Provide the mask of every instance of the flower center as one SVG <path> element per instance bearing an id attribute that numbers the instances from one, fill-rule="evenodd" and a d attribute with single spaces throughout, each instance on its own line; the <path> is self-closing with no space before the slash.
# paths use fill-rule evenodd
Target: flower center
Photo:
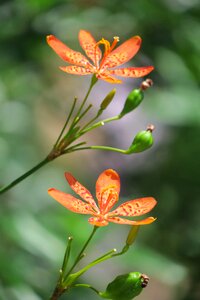
<path id="1" fill-rule="evenodd" d="M 119 37 L 118 36 L 114 36 L 116 37 L 113 37 L 113 41 L 111 45 L 110 42 L 107 40 L 103 38 L 99 41 L 97 42 L 95 47 L 97 47 L 99 45 L 104 45 L 105 51 L 104 49 L 104 54 L 101 62 L 101 66 L 102 64 L 106 58 L 112 51 L 115 47 L 116 45 L 119 41 Z"/>

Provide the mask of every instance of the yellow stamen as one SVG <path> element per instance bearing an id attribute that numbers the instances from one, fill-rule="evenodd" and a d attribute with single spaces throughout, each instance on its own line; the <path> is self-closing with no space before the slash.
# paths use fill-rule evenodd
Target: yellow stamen
<path id="1" fill-rule="evenodd" d="M 112 38 L 114 39 L 111 46 L 110 44 L 111 43 L 107 40 L 103 38 L 99 41 L 96 43 L 95 48 L 99 45 L 101 44 L 104 45 L 105 49 L 103 57 L 101 61 L 100 68 L 101 66 L 105 60 L 106 58 L 111 52 L 119 41 L 119 37 L 117 36 L 116 36 Z M 97 63 L 95 60 L 95 64 L 98 68 L 100 66 L 97 66 Z"/>
<path id="2" fill-rule="evenodd" d="M 105 49 L 104 56 L 106 55 L 107 56 L 110 52 L 110 42 L 107 40 L 103 38 L 98 42 L 97 42 L 96 46 L 101 44 L 104 45 Z"/>
<path id="3" fill-rule="evenodd" d="M 119 38 L 120 37 L 117 36 L 113 37 L 114 40 L 110 48 L 110 52 L 114 49 L 116 45 L 119 41 Z"/>

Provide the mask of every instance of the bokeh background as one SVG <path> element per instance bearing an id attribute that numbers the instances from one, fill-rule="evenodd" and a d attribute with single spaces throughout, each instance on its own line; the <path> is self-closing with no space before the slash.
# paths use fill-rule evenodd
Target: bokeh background
<path id="1" fill-rule="evenodd" d="M 126 149 L 137 132 L 146 128 L 147 124 L 152 123 L 156 126 L 154 147 L 146 152 L 129 156 L 97 151 L 82 151 L 60 158 L 46 166 L 14 188 L 1 196 L 0 213 L 0 300 L 33 300 L 48 299 L 57 279 L 59 268 L 61 264 L 67 236 L 74 236 L 72 259 L 91 231 L 91 227 L 87 222 L 87 217 L 70 213 L 47 195 L 47 188 L 54 187 L 70 192 L 63 175 L 65 171 L 70 171 L 86 186 L 94 193 L 95 181 L 99 174 L 106 168 L 114 168 L 120 173 L 122 184 L 121 197 L 122 201 L 144 196 L 154 196 L 158 201 L 158 205 L 151 214 L 159 218 L 154 224 L 141 228 L 136 243 L 126 255 L 106 262 L 90 270 L 80 281 L 88 283 L 102 291 L 116 275 L 133 271 L 138 271 L 148 274 L 151 279 L 148 287 L 137 299 L 188 300 L 200 299 L 199 275 L 200 253 L 200 204 L 200 164 L 199 160 L 200 146 L 199 132 L 200 120 L 199 90 L 200 68 L 200 28 L 199 24 L 200 10 L 198 0 L 164 0 L 156 1 L 142 0 L 138 1 L 104 0 L 69 1 L 65 0 L 2 0 L 0 7 L 0 186 L 7 184 L 32 167 L 48 154 L 64 122 L 68 110 L 74 96 L 78 97 L 80 102 L 86 92 L 89 84 L 89 77 L 78 77 L 61 72 L 57 67 L 63 63 L 47 45 L 45 39 L 46 34 L 54 34 L 76 50 L 80 50 L 77 37 L 81 28 L 91 31 L 97 40 L 103 37 L 112 40 L 112 36 L 119 36 L 122 42 L 134 35 L 140 35 L 143 39 L 141 51 L 129 64 L 137 66 L 154 65 L 156 70 L 150 76 L 154 81 L 154 87 L 146 92 L 144 101 L 139 108 L 120 121 L 111 123 L 87 135 L 88 145 L 108 145 Z M 113 224 L 100 230 L 88 249 L 86 260 L 101 254 L 113 248 L 121 249 L 130 227 Z M 112 116 L 120 112 L 127 94 L 135 87 L 139 86 L 141 80 L 130 79 L 117 86 L 116 98 L 104 114 L 105 117 Z M 98 82 L 89 100 L 94 105 L 90 115 L 94 114 L 104 96 L 114 87 L 104 82 Z M 78 288 L 61 299 L 101 299 L 90 290 Z"/>

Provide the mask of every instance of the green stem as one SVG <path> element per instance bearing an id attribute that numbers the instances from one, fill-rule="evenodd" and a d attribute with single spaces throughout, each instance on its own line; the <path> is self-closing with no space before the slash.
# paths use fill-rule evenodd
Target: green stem
<path id="1" fill-rule="evenodd" d="M 84 128 L 86 129 L 81 130 L 81 135 L 94 129 L 104 125 L 106 123 L 108 123 L 112 121 L 118 120 L 122 117 L 119 115 L 116 116 L 102 120 L 96 123 L 89 127 L 85 128 L 85 125 Z"/>
<path id="2" fill-rule="evenodd" d="M 97 259 L 93 261 L 83 268 L 77 272 L 69 275 L 65 278 L 65 283 L 64 281 L 65 286 L 72 286 L 74 281 L 76 280 L 84 273 L 89 269 L 98 264 L 113 257 L 113 255 L 116 251 L 116 249 L 114 249 L 105 254 Z"/>
<path id="3" fill-rule="evenodd" d="M 78 147 L 82 145 L 85 145 L 86 143 L 87 142 L 82 142 L 77 144 L 76 144 L 68 148 L 62 152 L 62 155 L 65 154 L 72 152 L 74 152 L 80 149 Z"/>
<path id="4" fill-rule="evenodd" d="M 114 257 L 122 255 L 128 251 L 129 250 L 129 246 L 127 245 L 125 245 L 122 250 L 118 253 L 116 253 L 116 249 L 113 249 L 107 253 L 93 261 L 85 267 L 76 273 L 71 275 L 74 276 L 75 276 L 77 280 L 78 276 L 79 277 L 89 269 L 94 266 L 104 261 Z"/>
<path id="5" fill-rule="evenodd" d="M 92 104 L 90 104 L 83 112 L 79 117 L 78 116 L 76 121 L 78 121 L 75 123 L 78 123 L 86 114 L 92 107 Z"/>
<path id="6" fill-rule="evenodd" d="M 64 285 L 67 287 L 72 286 L 73 288 L 73 283 L 84 273 L 91 268 L 100 263 L 108 259 L 112 258 L 114 252 L 115 254 L 116 250 L 117 249 L 114 249 L 112 250 L 100 257 L 96 259 L 90 263 L 82 269 L 75 273 L 71 274 L 68 275 L 65 279 Z"/>
<path id="7" fill-rule="evenodd" d="M 0 190 L 0 194 L 1 194 L 12 188 L 26 178 L 32 174 L 43 166 L 50 162 L 51 161 L 48 156 L 47 158 L 46 156 L 46 158 L 31 169 L 27 172 L 25 173 L 21 176 L 16 179 L 6 186 L 1 188 Z"/>
<path id="8" fill-rule="evenodd" d="M 129 246 L 127 245 L 125 245 L 122 250 L 118 253 L 116 253 L 116 249 L 113 249 L 107 253 L 93 261 L 85 267 L 76 273 L 71 275 L 73 276 L 77 276 L 76 279 L 79 277 L 89 269 L 97 264 L 98 264 L 104 261 L 114 257 L 122 255 L 128 251 L 129 250 Z"/>
<path id="9" fill-rule="evenodd" d="M 70 286 L 73 282 L 74 281 L 72 281 L 68 283 L 66 279 L 70 278 L 70 274 L 73 269 L 83 256 L 83 253 L 94 235 L 98 227 L 94 226 L 93 230 L 88 239 L 81 250 L 76 259 L 74 263 L 64 278 L 64 273 L 66 268 L 70 253 L 72 238 L 68 241 L 68 244 L 65 253 L 63 261 L 62 268 L 60 272 L 60 277 L 55 288 L 51 297 L 50 296 L 50 300 L 57 300 Z"/>
<path id="10" fill-rule="evenodd" d="M 54 146 L 55 149 L 57 145 L 58 144 L 60 139 L 61 139 L 62 135 L 68 124 L 70 119 L 75 107 L 77 100 L 77 98 L 74 98 L 74 99 L 71 109 L 69 113 L 66 121 L 58 137 Z"/>
<path id="11" fill-rule="evenodd" d="M 86 129 L 89 125 L 93 123 L 101 114 L 99 111 L 98 112 L 94 118 L 93 118 L 87 123 L 83 126 L 82 130 Z"/>
<path id="12" fill-rule="evenodd" d="M 123 248 L 119 253 L 115 253 L 111 256 L 114 257 L 119 256 L 125 253 L 129 250 L 129 245 L 126 244 Z"/>
<path id="13" fill-rule="evenodd" d="M 60 278 L 62 278 L 62 276 L 64 273 L 66 269 L 68 263 L 71 250 L 71 244 L 73 239 L 71 238 L 73 237 L 69 237 L 68 240 L 68 241 L 64 257 L 62 266 L 61 270 L 61 274 Z"/>
<path id="14" fill-rule="evenodd" d="M 127 154 L 127 150 L 123 150 L 121 149 L 104 146 L 92 146 L 88 147 L 76 148 L 79 144 L 76 145 L 69 148 L 70 151 L 67 149 L 61 153 L 56 155 L 57 156 L 51 155 L 53 156 L 49 155 L 45 159 L 38 164 L 27 172 L 22 175 L 8 185 L 0 189 L 0 194 L 4 193 L 5 192 L 13 187 L 29 176 L 33 173 L 52 160 L 61 155 L 66 153 L 73 152 L 80 150 L 93 149 L 98 149 L 118 152 L 123 154 Z M 80 131 L 70 142 L 71 143 L 87 132 L 104 125 L 106 123 L 108 123 L 112 121 L 120 119 L 122 117 L 119 115 L 97 122 L 90 127 Z M 59 140 L 63 133 L 65 128 L 68 123 L 68 118 L 56 142 L 52 151 L 53 155 L 54 153 L 54 149 L 57 145 L 59 141 Z M 70 112 L 70 117 L 73 110 L 73 106 Z M 74 107 L 75 105 L 76 99 L 75 101 L 74 99 Z M 75 124 L 74 122 L 73 127 Z M 87 99 L 86 96 L 85 99 Z M 92 86 L 90 89 L 91 90 Z"/>
<path id="15" fill-rule="evenodd" d="M 82 256 L 86 248 L 93 237 L 98 228 L 97 226 L 94 226 L 93 230 L 88 239 L 84 245 L 80 252 L 75 260 L 74 264 L 72 266 L 68 272 L 67 273 L 65 277 L 66 280 L 67 278 L 77 264 L 83 256 Z"/>
<path id="16" fill-rule="evenodd" d="M 5 192 L 13 187 L 19 183 L 32 174 L 46 164 L 57 157 L 64 153 L 55 153 L 54 151 L 60 140 L 66 127 L 68 124 L 75 107 L 77 99 L 75 98 L 68 116 L 66 121 L 57 139 L 51 152 L 52 155 L 48 155 L 46 158 L 31 169 L 6 186 L 1 188 L 0 190 L 0 194 L 4 193 Z M 76 119 L 80 114 L 83 107 L 93 87 L 97 81 L 98 80 L 93 77 L 92 78 L 91 83 L 87 93 L 75 117 L 68 132 L 69 133 L 74 127 L 78 121 L 76 121 Z M 91 106 L 90 106 L 85 110 L 87 111 L 83 112 L 82 116 L 89 110 Z"/>
<path id="17" fill-rule="evenodd" d="M 99 295 L 100 292 L 96 289 L 90 285 L 88 284 L 76 284 L 72 287 L 83 287 L 92 289 L 94 291 Z"/>
<path id="18" fill-rule="evenodd" d="M 103 120 L 98 122 L 87 128 L 86 129 L 86 125 L 81 129 L 71 141 L 71 143 L 75 140 L 76 140 L 83 135 L 88 132 L 94 129 L 102 126 L 106 123 L 120 119 L 121 117 L 122 116 L 119 115 L 109 118 Z M 92 121 L 88 123 L 89 125 Z M 95 118 L 91 120 L 97 119 Z M 82 148 L 79 150 L 83 150 Z"/>
<path id="19" fill-rule="evenodd" d="M 95 75 L 94 75 L 91 80 L 91 82 L 88 90 L 85 97 L 82 102 L 79 109 L 78 110 L 74 118 L 70 127 L 69 132 L 79 121 L 79 116 L 86 102 L 93 87 L 97 81 L 98 80 L 94 78 L 96 78 Z"/>
<path id="20" fill-rule="evenodd" d="M 111 151 L 120 153 L 125 154 L 127 154 L 127 150 L 125 150 L 117 148 L 106 146 L 87 146 L 89 147 L 74 148 L 76 149 L 71 148 L 73 149 L 70 148 L 70 152 L 72 152 L 80 150 L 86 150 L 90 149 L 101 150 Z"/>
<path id="21" fill-rule="evenodd" d="M 73 284 L 79 277 L 89 269 L 98 264 L 116 256 L 119 256 L 127 252 L 129 248 L 128 244 L 124 246 L 121 252 L 117 253 L 116 254 L 116 249 L 113 249 L 102 256 L 93 261 L 83 268 L 77 272 L 72 274 L 70 274 L 71 272 L 82 256 L 83 252 L 94 234 L 96 230 L 95 231 L 95 226 L 94 229 L 92 233 L 81 251 L 78 256 L 74 264 L 70 270 L 65 277 L 63 282 L 62 286 L 57 286 L 55 290 L 56 291 L 57 290 L 59 291 L 63 290 L 63 292 L 68 288 L 71 287 L 76 287 L 81 286 L 90 288 L 97 292 L 99 295 L 99 292 L 95 289 L 90 286 L 91 285 L 79 284 Z M 96 229 L 98 228 L 97 226 Z"/>

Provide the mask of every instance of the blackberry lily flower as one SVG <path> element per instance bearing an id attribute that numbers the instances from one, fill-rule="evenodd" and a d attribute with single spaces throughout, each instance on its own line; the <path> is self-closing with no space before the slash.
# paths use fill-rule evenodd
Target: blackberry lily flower
<path id="1" fill-rule="evenodd" d="M 111 69 L 121 65 L 127 62 L 135 56 L 139 49 L 142 41 L 139 36 L 135 36 L 129 39 L 119 46 L 120 47 L 115 48 L 116 44 L 120 41 L 118 37 L 114 37 L 114 40 L 112 44 L 107 40 L 103 38 L 100 41 L 96 42 L 90 32 L 84 30 L 80 30 L 79 35 L 79 41 L 81 46 L 89 59 L 85 56 L 79 52 L 75 51 L 71 49 L 54 36 L 52 35 L 47 36 L 47 42 L 52 49 L 65 61 L 71 64 L 70 66 L 60 67 L 61 70 L 68 73 L 79 75 L 84 75 L 95 74 L 97 78 L 104 80 L 110 83 L 121 83 L 122 81 L 115 78 L 113 75 L 125 77 L 142 77 L 150 73 L 154 68 L 153 66 L 141 67 L 135 67 L 123 68 Z M 105 50 L 103 56 L 99 45 L 104 45 Z"/>
<path id="2" fill-rule="evenodd" d="M 52 188 L 48 190 L 49 195 L 51 196 L 62 205 L 73 212 L 83 214 L 88 214 L 93 216 L 88 219 L 89 223 L 95 226 L 106 226 L 110 222 L 121 224 L 138 225 L 144 225 L 149 224 L 155 221 L 156 219 L 152 217 L 148 217 L 145 219 L 139 221 L 135 221 L 126 219 L 120 217 L 131 217 L 143 215 L 151 211 L 156 204 L 157 203 L 155 199 L 151 197 L 141 198 L 133 200 L 128 201 L 120 205 L 119 207 L 112 211 L 110 211 L 117 201 L 118 201 L 120 189 L 120 180 L 119 176 L 115 170 L 108 169 L 101 173 L 96 183 L 96 195 L 98 202 L 98 207 L 95 202 L 90 192 L 82 185 L 69 173 L 65 173 L 65 176 L 70 186 L 84 201 L 83 201 L 61 191 Z"/>

